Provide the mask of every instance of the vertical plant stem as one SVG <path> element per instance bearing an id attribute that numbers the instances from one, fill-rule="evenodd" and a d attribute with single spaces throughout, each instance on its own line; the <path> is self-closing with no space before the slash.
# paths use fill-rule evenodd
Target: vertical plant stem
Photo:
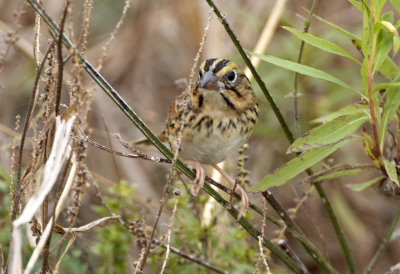
<path id="1" fill-rule="evenodd" d="M 282 219 L 285 223 L 289 232 L 300 242 L 305 249 L 311 256 L 313 260 L 317 263 L 317 265 L 327 273 L 337 273 L 336 271 L 324 257 L 319 250 L 308 241 L 300 227 L 293 221 L 283 208 L 276 200 L 271 192 L 269 190 L 262 192 L 263 196 Z"/>
<path id="2" fill-rule="evenodd" d="M 373 257 L 369 263 L 364 273 L 369 274 L 376 263 L 378 258 L 379 258 L 387 244 L 390 242 L 397 225 L 400 219 L 400 203 L 396 212 L 391 225 L 386 235 L 385 239 L 383 239 L 381 243 Z"/>
<path id="3" fill-rule="evenodd" d="M 313 184 L 315 187 L 322 201 L 326 211 L 328 214 L 333 226 L 337 236 L 342 248 L 350 273 L 355 273 L 355 267 L 353 259 L 351 253 L 350 249 L 344 235 L 344 233 L 339 223 L 331 205 L 320 183 L 318 182 L 314 182 Z"/>
<path id="4" fill-rule="evenodd" d="M 297 139 L 300 135 L 300 126 L 298 104 L 298 77 L 299 73 L 295 72 L 294 79 L 294 105 L 295 127 L 295 136 Z M 313 3 L 311 9 L 307 18 L 305 21 L 304 26 L 303 33 L 307 33 L 310 27 L 312 18 L 314 13 L 317 2 L 317 0 L 313 0 Z M 299 52 L 298 56 L 297 63 L 301 63 L 304 47 L 305 43 L 303 39 L 300 44 Z"/>
<path id="5" fill-rule="evenodd" d="M 58 70 L 57 81 L 55 109 L 56 116 L 59 115 L 59 110 L 61 97 L 61 93 L 63 78 L 63 70 L 64 64 L 62 54 L 62 41 L 65 22 L 69 4 L 69 0 L 67 0 L 64 9 L 59 28 L 61 30 L 59 31 L 56 45 L 57 49 L 57 54 Z"/>
<path id="6" fill-rule="evenodd" d="M 376 48 L 377 39 L 377 35 L 376 31 L 373 31 L 371 45 L 371 49 L 368 55 L 367 77 L 368 83 L 368 93 L 369 107 L 372 123 L 373 133 L 375 145 L 375 149 L 373 151 L 377 159 L 381 159 L 381 155 L 377 121 L 375 110 L 374 101 L 373 84 L 374 73 L 373 68 L 375 60 Z M 372 25 L 374 29 L 376 24 L 375 11 L 375 2 L 370 0 L 370 13 L 372 17 Z M 364 3 L 362 8 L 366 8 L 365 3 Z"/>

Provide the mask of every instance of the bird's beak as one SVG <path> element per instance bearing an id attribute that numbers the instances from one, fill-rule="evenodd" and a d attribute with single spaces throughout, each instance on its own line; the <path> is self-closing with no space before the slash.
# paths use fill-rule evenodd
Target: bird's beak
<path id="1" fill-rule="evenodd" d="M 210 70 L 206 72 L 200 85 L 201 88 L 212 90 L 219 90 L 218 81 L 218 77 L 216 76 L 215 75 L 212 70 Z"/>

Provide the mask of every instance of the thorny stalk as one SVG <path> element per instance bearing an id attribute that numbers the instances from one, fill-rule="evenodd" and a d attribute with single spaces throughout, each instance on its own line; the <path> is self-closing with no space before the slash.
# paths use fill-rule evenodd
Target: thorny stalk
<path id="1" fill-rule="evenodd" d="M 6 42 L 6 48 L 0 52 L 0 73 L 3 71 L 4 67 L 4 63 L 5 59 L 9 52 L 11 48 L 18 40 L 19 39 L 18 34 L 19 29 L 21 25 L 20 26 L 20 21 L 21 17 L 26 11 L 25 12 L 26 3 L 24 2 L 20 7 L 18 11 L 15 15 L 15 19 L 13 23 L 14 30 L 8 32 L 7 37 L 5 40 Z"/>
<path id="2" fill-rule="evenodd" d="M 179 149 L 177 149 L 174 154 L 174 158 L 171 165 L 166 185 L 165 185 L 163 194 L 162 198 L 160 202 L 160 206 L 152 229 L 150 237 L 147 242 L 145 250 L 139 266 L 139 268 L 136 268 L 135 273 L 142 273 L 152 244 L 156 229 L 157 229 L 159 220 L 161 216 L 164 207 L 167 201 L 167 197 L 169 192 L 169 188 L 172 183 L 173 178 L 176 167 L 176 161 L 178 158 L 179 153 Z"/>
<path id="3" fill-rule="evenodd" d="M 86 52 L 88 43 L 88 39 L 89 25 L 90 25 L 93 6 L 93 0 L 85 0 L 83 10 L 84 17 L 83 18 L 82 27 L 83 33 L 82 31 L 81 37 L 83 40 L 81 44 L 82 46 L 82 50 L 81 52 L 83 56 Z"/>
<path id="4" fill-rule="evenodd" d="M 122 25 L 127 13 L 128 8 L 129 9 L 131 0 L 125 0 L 125 3 L 121 16 L 114 29 L 106 43 L 102 48 L 102 54 L 98 61 L 97 70 L 100 72 L 103 66 L 104 60 L 106 58 L 107 54 L 112 42 L 117 34 L 119 30 Z"/>
<path id="5" fill-rule="evenodd" d="M 171 248 L 170 244 L 171 239 L 171 235 L 173 223 L 177 209 L 179 198 L 180 193 L 178 189 L 174 191 L 175 198 L 174 205 L 171 217 L 170 218 L 168 226 L 167 237 L 166 251 L 165 258 L 162 265 L 160 272 L 161 274 L 164 273 Z"/>
<path id="6" fill-rule="evenodd" d="M 264 199 L 263 204 L 263 219 L 261 231 L 261 235 L 258 236 L 259 255 L 256 265 L 256 269 L 255 269 L 254 273 L 257 273 L 258 269 L 258 265 L 261 259 L 266 269 L 268 274 L 272 274 L 271 273 L 269 266 L 267 262 L 267 259 L 264 253 L 262 242 L 262 238 L 263 238 L 265 234 L 266 220 L 266 211 L 267 209 L 266 202 Z"/>
<path id="7" fill-rule="evenodd" d="M 40 27 L 41 19 L 39 14 L 35 14 L 35 21 L 34 34 L 33 53 L 33 58 L 36 65 L 36 70 L 40 65 L 39 57 L 40 51 L 39 43 L 40 33 Z M 41 0 L 39 0 L 38 1 L 41 5 Z"/>

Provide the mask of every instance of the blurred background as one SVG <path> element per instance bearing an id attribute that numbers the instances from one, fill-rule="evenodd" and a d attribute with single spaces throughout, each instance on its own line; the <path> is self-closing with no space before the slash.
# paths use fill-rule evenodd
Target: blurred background
<path id="1" fill-rule="evenodd" d="M 108 51 L 101 73 L 154 132 L 159 133 L 163 130 L 169 105 L 182 90 L 177 81 L 188 78 L 211 10 L 205 1 L 133 0 L 130 4 L 126 17 Z M 11 157 L 16 116 L 25 116 L 35 74 L 35 66 L 32 55 L 35 16 L 31 7 L 26 4 L 15 31 L 14 21 L 24 1 L 0 0 L 0 167 L 7 172 L 11 172 Z M 384 195 L 375 188 L 353 193 L 346 184 L 365 182 L 372 174 L 329 181 L 323 184 L 343 227 L 359 271 L 363 271 L 384 237 L 399 202 Z M 134 185 L 133 201 L 140 215 L 146 216 L 149 226 L 153 223 L 168 171 L 168 166 L 144 161 L 115 157 L 90 145 L 87 154 L 87 166 L 104 193 L 123 180 L 128 185 Z M 294 208 L 305 194 L 309 194 L 294 219 L 313 242 L 340 273 L 347 271 L 343 254 L 318 194 L 307 184 L 301 183 L 304 175 L 287 184 L 272 190 L 277 200 L 287 209 Z M 252 186 L 294 156 L 285 154 L 289 144 L 267 101 L 254 82 L 253 86 L 261 106 L 261 114 L 254 134 L 249 143 L 247 169 L 251 172 L 249 177 Z M 110 146 L 105 125 L 110 133 L 120 133 L 125 140 L 136 140 L 144 137 L 86 74 L 83 87 L 92 93 L 92 104 L 87 120 L 89 126 L 88 133 L 93 140 L 120 150 L 124 150 L 112 137 Z M 299 92 L 300 136 L 315 125 L 311 120 L 358 101 L 354 93 L 327 82 L 299 76 Z M 269 0 L 232 0 L 228 1 L 216 1 L 245 49 L 252 51 L 276 1 Z M 270 44 L 265 54 L 296 61 L 301 41 L 279 26 L 289 26 L 302 30 L 313 0 L 289 0 L 286 5 Z M 103 0 L 94 2 L 90 23 L 86 59 L 96 66 L 106 43 L 120 18 L 125 4 L 124 0 Z M 294 76 L 292 72 L 261 62 L 258 70 L 292 130 L 295 131 L 293 102 Z M 306 44 L 301 63 L 326 71 L 356 88 L 361 88 L 359 68 L 347 59 L 325 53 Z M 362 27 L 362 14 L 347 1 L 319 0 L 314 13 L 360 36 Z M 243 66 L 243 61 L 219 21 L 213 16 L 201 60 L 214 57 L 230 58 Z M 338 44 L 360 59 L 360 54 L 350 40 L 318 21 L 312 20 L 310 33 Z M 327 166 L 339 163 L 369 163 L 361 143 L 335 153 L 326 162 Z M 90 207 L 101 204 L 93 188 L 89 184 L 83 198 L 77 224 L 83 225 L 99 217 Z M 400 260 L 400 241 L 396 240 L 388 245 L 372 273 L 385 273 Z M 72 1 L 71 22 L 66 31 L 79 37 L 83 18 L 81 1 Z M 64 1 L 43 1 L 47 12 L 59 23 Z M 309 256 L 303 253 L 302 248 L 289 235 L 288 239 L 312 273 L 321 273 Z M 46 26 L 42 21 L 40 44 L 41 53 L 47 48 L 49 36 Z M 230 225 L 241 232 L 240 227 L 216 204 L 213 214 L 223 216 Z M 236 156 L 227 161 L 226 168 L 233 177 L 236 172 Z M 267 223 L 267 238 L 272 239 L 277 237 L 276 227 Z M 77 256 L 72 254 L 68 260 L 78 257 L 92 259 L 89 251 L 83 248 Z M 90 235 L 75 245 L 88 245 L 96 243 L 95 237 Z M 6 247 L 8 230 L 1 226 L 0 243 Z M 263 202 L 259 195 L 250 195 L 250 200 L 262 207 Z M 233 266 L 224 269 L 235 273 L 252 273 Z M 25 165 L 31 160 L 29 141 L 24 156 Z M 137 259 L 137 250 L 133 243 L 129 255 L 132 261 Z M 8 197 L 4 185 L 0 196 L 3 206 Z M 155 149 L 142 148 L 148 155 L 159 155 Z M 62 102 L 68 104 L 68 90 L 64 88 Z M 74 272 L 72 264 L 63 268 L 65 273 Z M 260 229 L 261 220 L 253 218 L 254 225 Z M 86 260 L 85 268 L 94 271 L 93 265 Z M 72 80 L 66 68 L 65 82 Z M 205 203 L 208 197 L 203 193 L 200 203 Z M 253 240 L 244 238 L 252 247 L 256 246 Z M 18 39 L 6 51 L 11 39 Z M 257 249 L 253 257 L 257 260 Z M 389 3 L 385 9 L 391 10 Z"/>

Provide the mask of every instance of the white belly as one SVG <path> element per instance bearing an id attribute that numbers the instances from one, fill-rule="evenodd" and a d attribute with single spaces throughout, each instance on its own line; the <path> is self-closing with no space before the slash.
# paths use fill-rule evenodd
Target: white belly
<path id="1" fill-rule="evenodd" d="M 189 141 L 183 140 L 181 147 L 181 155 L 183 159 L 195 160 L 203 164 L 213 165 L 218 163 L 224 160 L 238 151 L 241 146 L 248 140 L 249 134 L 240 135 L 238 130 L 233 131 L 235 132 L 230 132 L 229 136 L 223 135 L 218 131 L 216 131 L 208 137 L 206 136 L 201 136 L 201 134 L 194 134 L 192 139 Z"/>

